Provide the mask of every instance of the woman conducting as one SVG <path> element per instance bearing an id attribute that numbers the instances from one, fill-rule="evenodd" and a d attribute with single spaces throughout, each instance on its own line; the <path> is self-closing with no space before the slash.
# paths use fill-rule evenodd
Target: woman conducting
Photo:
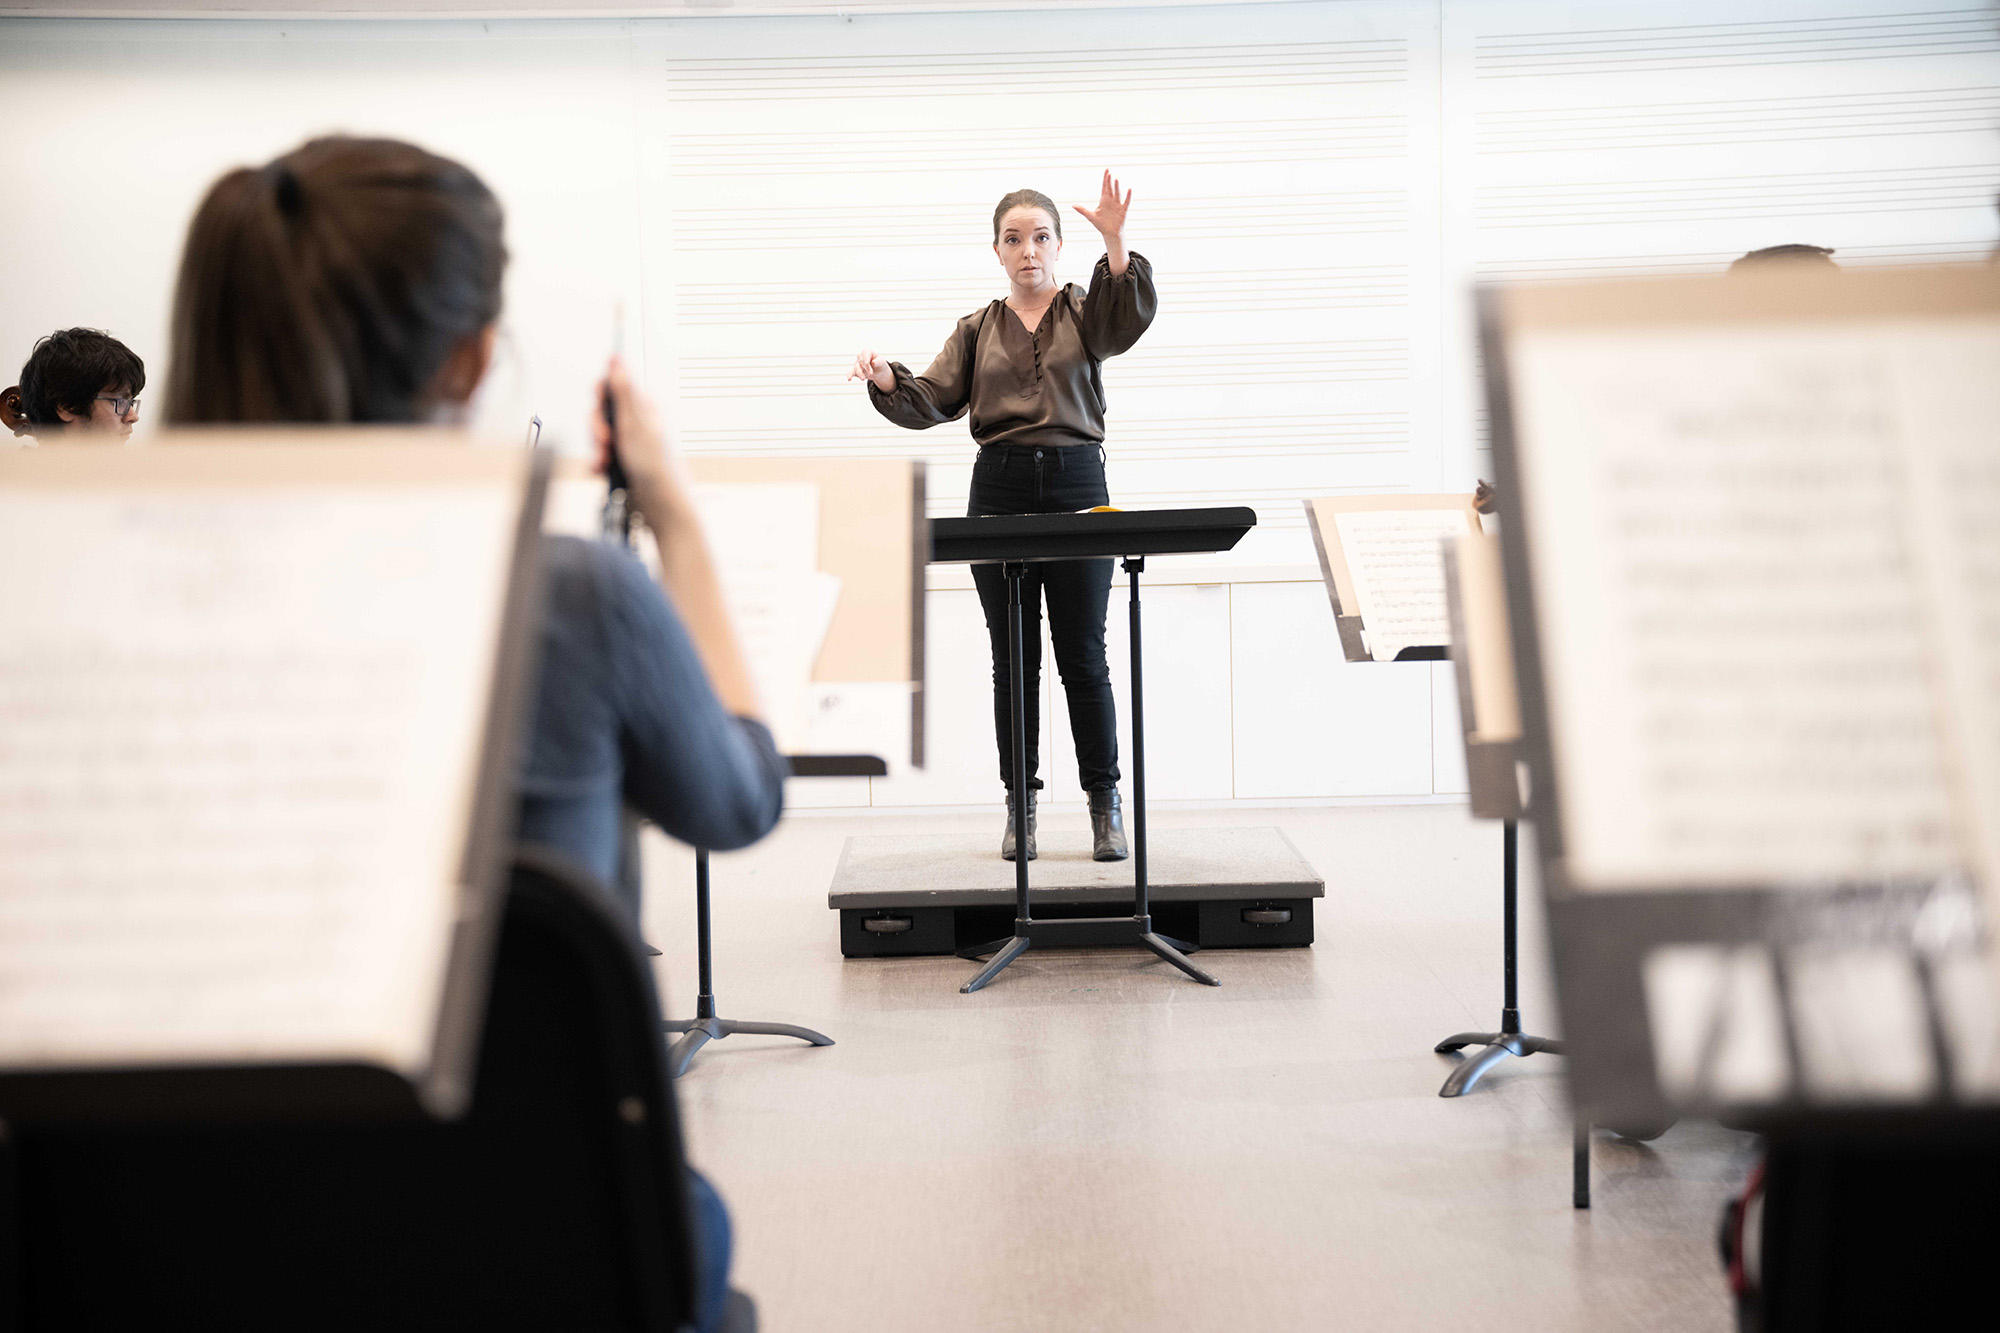
<path id="1" fill-rule="evenodd" d="M 1054 268 L 1062 250 L 1061 216 L 1047 195 L 1022 189 L 1002 197 L 995 211 L 993 249 L 1009 279 L 1010 293 L 960 320 L 939 355 L 921 376 L 866 349 L 857 358 L 851 378 L 865 379 L 872 403 L 890 422 L 921 430 L 968 415 L 978 451 L 969 492 L 968 516 L 1070 512 L 1108 504 L 1104 466 L 1105 400 L 1100 363 L 1133 347 L 1152 321 L 1157 301 L 1148 260 L 1127 250 L 1123 234 L 1131 196 L 1105 171 L 1097 209 L 1075 208 L 1102 236 L 1106 247 L 1087 288 L 1058 284 Z M 1128 855 L 1120 805 L 1115 711 L 1105 652 L 1105 623 L 1113 560 L 1030 563 L 1023 587 L 1028 792 L 1013 792 L 1007 589 L 997 565 L 972 566 L 992 645 L 995 729 L 1009 812 L 1000 854 L 1010 860 L 1020 853 L 1034 859 L 1040 648 L 1040 604 L 1045 594 L 1054 651 L 1067 698 L 1082 785 L 1088 794 L 1095 860 L 1119 860 Z"/>

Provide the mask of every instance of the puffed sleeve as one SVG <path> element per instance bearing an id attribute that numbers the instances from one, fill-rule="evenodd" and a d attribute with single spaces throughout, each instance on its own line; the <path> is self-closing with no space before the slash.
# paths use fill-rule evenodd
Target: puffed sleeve
<path id="1" fill-rule="evenodd" d="M 960 320 L 937 357 L 923 375 L 916 375 L 900 362 L 890 363 L 896 380 L 896 389 L 886 394 L 871 382 L 868 389 L 870 399 L 880 414 L 893 423 L 909 429 L 924 429 L 958 419 L 967 412 L 972 389 L 974 357 L 981 313 Z"/>
<path id="2" fill-rule="evenodd" d="M 1080 311 L 1080 330 L 1086 350 L 1099 361 L 1128 351 L 1146 331 L 1156 314 L 1157 298 L 1149 261 L 1136 252 L 1131 252 L 1125 273 L 1117 278 L 1111 274 L 1107 257 L 1099 257 Z"/>

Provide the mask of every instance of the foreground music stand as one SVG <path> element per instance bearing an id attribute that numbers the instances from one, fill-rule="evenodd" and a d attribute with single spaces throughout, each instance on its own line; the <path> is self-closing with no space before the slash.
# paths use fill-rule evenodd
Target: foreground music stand
<path id="1" fill-rule="evenodd" d="M 680 1078 L 702 1046 L 738 1033 L 792 1037 L 816 1046 L 833 1046 L 835 1040 L 815 1030 L 791 1024 L 726 1019 L 717 1016 L 713 982 L 711 922 L 710 861 L 708 850 L 697 848 L 696 853 L 696 887 L 698 986 L 695 1018 L 662 1022 L 664 1031 L 685 1034 L 668 1050 L 669 1077 Z M 788 758 L 792 777 L 864 777 L 887 776 L 887 764 L 879 757 L 867 755 L 801 755 Z"/>
<path id="2" fill-rule="evenodd" d="M 708 849 L 696 847 L 696 891 L 698 967 L 698 993 L 695 1019 L 662 1021 L 663 1031 L 684 1034 L 668 1051 L 668 1076 L 676 1079 L 685 1073 L 697 1051 L 705 1044 L 738 1033 L 795 1037 L 816 1046 L 832 1045 L 834 1040 L 816 1031 L 794 1025 L 722 1019 L 716 1015 L 712 971 L 710 865 Z M 604 539 L 629 546 L 632 540 L 629 499 L 621 469 L 612 475 L 602 518 Z M 638 868 L 638 817 L 627 808 L 622 817 L 622 859 L 632 874 Z M 887 772 L 880 759 L 872 759 L 875 768 L 856 772 L 863 776 Z M 647 944 L 648 955 L 659 956 L 661 951 Z M 791 764 L 794 775 L 802 774 L 796 760 Z M 814 775 L 829 775 L 816 769 Z"/>
<path id="3" fill-rule="evenodd" d="M 992 961 L 960 991 L 969 994 L 982 988 L 1037 942 L 1045 947 L 1098 947 L 1139 944 L 1206 986 L 1221 984 L 1185 957 L 1197 947 L 1153 931 L 1148 897 L 1139 577 L 1148 554 L 1214 553 L 1231 549 L 1257 520 L 1248 507 L 1127 511 L 941 519 L 932 522 L 932 563 L 999 563 L 1008 585 L 1012 752 L 1017 810 L 1026 811 L 1027 779 L 1022 581 L 1027 562 L 1120 557 L 1128 578 L 1132 697 L 1134 906 L 1132 916 L 1035 920 L 1032 916 L 1024 817 L 1015 869 L 1017 914 L 1012 935 L 959 952 L 972 960 L 993 953 Z"/>

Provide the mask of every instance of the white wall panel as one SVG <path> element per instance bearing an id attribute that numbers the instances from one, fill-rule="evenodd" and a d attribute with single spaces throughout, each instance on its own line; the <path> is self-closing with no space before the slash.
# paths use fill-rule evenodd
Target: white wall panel
<path id="1" fill-rule="evenodd" d="M 589 388 L 610 350 L 613 306 L 639 295 L 641 213 L 629 51 L 623 25 L 578 23 L 347 24 L 14 22 L 1 27 L 0 153 L 9 187 L 0 225 L 6 282 L 0 296 L 0 382 L 10 383 L 37 336 L 76 323 L 108 328 L 131 343 L 147 363 L 150 386 L 140 428 L 150 431 L 164 402 L 171 290 L 187 220 L 209 184 L 231 167 L 260 164 L 314 134 L 341 132 L 408 137 L 473 166 L 504 201 L 510 256 L 500 361 L 482 399 L 482 420 L 508 438 L 521 438 L 530 412 L 540 411 L 552 437 L 580 446 L 591 407 Z"/>
<path id="2" fill-rule="evenodd" d="M 1979 257 L 1993 245 L 2000 158 L 2000 21 L 1988 0 L 1431 0 L 1048 8 L 900 14 L 888 0 L 865 13 L 638 20 L 86 22 L 0 19 L 1 79 L 0 372 L 16 367 L 37 335 L 74 322 L 112 328 L 146 356 L 159 403 L 172 273 L 188 213 L 214 176 L 330 129 L 397 134 L 463 158 L 495 186 L 509 213 L 508 341 L 481 419 L 511 437 L 531 410 L 576 446 L 617 300 L 629 306 L 628 352 L 671 403 L 679 441 L 690 451 L 918 456 L 930 460 L 933 513 L 961 513 L 972 449 L 962 422 L 920 434 L 891 428 L 841 376 L 862 344 L 922 367 L 956 319 L 1004 290 L 985 230 L 997 195 L 1025 184 L 1087 202 L 1105 165 L 1135 189 L 1131 242 L 1158 266 L 1160 319 L 1132 355 L 1109 362 L 1111 488 L 1125 506 L 1248 502 L 1263 521 L 1223 566 L 1310 568 L 1299 498 L 1312 494 L 1467 486 L 1492 470 L 1483 446 L 1468 292 L 1479 277 L 1714 269 L 1749 248 L 1798 239 L 1837 247 L 1843 264 Z M 1325 599 L 1311 584 L 1238 584 L 1219 640 L 1213 591 L 1157 588 L 1156 648 L 1156 732 L 1155 793 L 1240 798 L 1421 794 L 1462 788 L 1439 669 L 1340 664 Z M 879 804 L 994 802 L 985 635 L 972 594 L 931 600 L 931 772 L 871 785 Z M 1088 225 L 1071 213 L 1064 274 L 1083 280 L 1099 251 Z M 799 806 L 861 799 L 852 784 L 794 784 Z M 1067 739 L 1044 741 L 1052 795 L 1074 780 Z M 1227 662 L 1229 708 L 1195 707 Z M 1218 744 L 1236 770 L 1227 793 L 1213 782 Z"/>
<path id="3" fill-rule="evenodd" d="M 1432 679 L 1432 725 L 1433 789 L 1434 793 L 1461 795 L 1469 792 L 1469 787 L 1456 682 L 1451 661 L 1431 663 Z"/>
<path id="4" fill-rule="evenodd" d="M 1445 278 L 1447 289 L 1463 293 L 1474 279 L 1717 270 L 1748 250 L 1794 241 L 1835 247 L 1839 264 L 1975 259 L 1992 249 L 2000 171 L 2000 14 L 1985 0 L 1897 3 L 1887 0 L 1641 0 L 1589 5 L 1554 0 L 1444 0 L 1446 116 L 1442 154 L 1446 184 Z M 1475 394 L 1470 322 L 1464 302 L 1451 302 L 1447 419 L 1472 473 L 1491 476 Z"/>
<path id="5" fill-rule="evenodd" d="M 1373 795 L 1430 795 L 1433 789 L 1431 668 L 1428 663 L 1345 663 L 1322 588 L 1310 583 L 1234 584 L 1231 639 L 1235 728 L 1235 794 L 1244 799 Z"/>
<path id="6" fill-rule="evenodd" d="M 1230 688 L 1230 589 L 1226 586 L 1148 585 L 1140 575 L 1149 798 L 1160 800 L 1228 800 L 1232 795 L 1232 716 Z M 1132 789 L 1129 604 L 1125 575 L 1120 571 L 1112 588 L 1107 626 L 1107 657 L 1117 703 L 1121 785 L 1129 800 Z M 1047 800 L 1080 804 L 1085 800 L 1078 778 L 1066 704 L 1058 684 L 1051 710 L 1052 750 L 1045 753 L 1043 769 Z"/>
<path id="7" fill-rule="evenodd" d="M 915 434 L 885 423 L 843 373 L 863 345 L 923 369 L 958 319 L 1006 290 L 990 246 L 990 210 L 1001 193 L 1029 184 L 1065 206 L 1064 277 L 1084 282 L 1102 246 L 1069 204 L 1095 202 L 1099 170 L 1111 166 L 1136 192 L 1129 241 L 1156 264 L 1161 315 L 1135 351 L 1106 365 L 1114 501 L 1132 508 L 1229 500 L 1256 505 L 1263 521 L 1229 561 L 1311 564 L 1298 498 L 1331 490 L 1393 490 L 1435 482 L 1436 6 L 1365 2 L 1156 10 L 1139 26 L 1128 12 L 1043 11 L 1029 24 L 1012 15 L 862 15 L 845 24 L 684 21 L 646 28 L 639 48 L 652 121 L 670 128 L 648 138 L 648 235 L 670 260 L 649 270 L 649 338 L 671 346 L 689 449 L 918 455 L 937 463 L 933 513 L 962 513 L 971 443 L 962 422 Z"/>
<path id="8" fill-rule="evenodd" d="M 994 737 L 991 661 L 983 615 L 976 592 L 969 590 L 929 592 L 926 606 L 927 724 L 925 769 L 871 780 L 873 804 L 883 806 L 920 806 L 958 804 L 1000 804 L 1004 798 Z M 1043 680 L 1040 748 L 1049 755 L 1049 682 Z"/>

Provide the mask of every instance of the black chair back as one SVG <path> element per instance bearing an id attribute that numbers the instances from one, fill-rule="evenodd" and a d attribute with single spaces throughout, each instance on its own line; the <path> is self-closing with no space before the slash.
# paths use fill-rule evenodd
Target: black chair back
<path id="1" fill-rule="evenodd" d="M 598 886 L 554 856 L 524 849 L 514 869 L 496 958 L 472 1110 L 462 1121 L 319 1119 L 246 1123 L 43 1123 L 13 1126 L 0 1157 L 0 1270 L 0 1323 L 24 1330 L 127 1330 L 149 1327 L 336 1329 L 382 1328 L 678 1330 L 692 1323 L 695 1268 L 683 1150 L 665 1060 L 659 1005 L 638 937 Z"/>

